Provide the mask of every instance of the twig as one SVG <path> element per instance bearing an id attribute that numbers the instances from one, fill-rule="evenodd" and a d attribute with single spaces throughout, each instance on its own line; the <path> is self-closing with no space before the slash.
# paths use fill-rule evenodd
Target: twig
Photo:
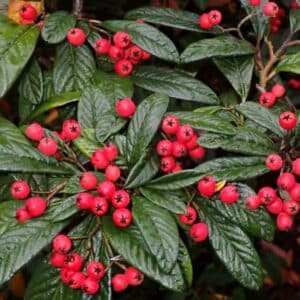
<path id="1" fill-rule="evenodd" d="M 83 0 L 73 0 L 73 14 L 78 17 L 80 18 L 82 14 L 83 6 Z"/>
<path id="2" fill-rule="evenodd" d="M 60 184 L 50 193 L 46 199 L 46 203 L 47 207 L 49 205 L 51 200 L 58 192 L 64 188 L 67 183 L 67 181 L 64 181 L 64 182 Z"/>

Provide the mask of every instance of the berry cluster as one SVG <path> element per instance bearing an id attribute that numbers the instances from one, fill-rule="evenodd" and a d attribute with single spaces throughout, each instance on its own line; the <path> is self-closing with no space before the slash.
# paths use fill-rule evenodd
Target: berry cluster
<path id="1" fill-rule="evenodd" d="M 275 16 L 270 18 L 269 23 L 270 21 L 270 26 L 271 32 L 273 32 L 274 33 L 279 31 L 280 27 L 285 21 L 286 16 L 285 11 L 283 8 L 279 8 L 278 12 Z"/>
<path id="2" fill-rule="evenodd" d="M 218 10 L 211 10 L 210 12 L 201 14 L 199 17 L 199 20 L 198 20 L 200 28 L 204 29 L 209 30 L 215 26 L 219 25 L 221 23 L 222 19 L 222 13 Z"/>
<path id="3" fill-rule="evenodd" d="M 267 107 L 271 107 L 275 104 L 277 100 L 285 95 L 286 90 L 284 86 L 278 83 L 277 83 L 272 87 L 271 91 L 262 92 L 259 97 L 259 103 L 264 106 Z"/>
<path id="4" fill-rule="evenodd" d="M 187 154 L 191 158 L 195 160 L 202 159 L 205 155 L 205 149 L 197 144 L 198 137 L 192 128 L 188 125 L 180 125 L 180 121 L 174 116 L 168 116 L 163 119 L 161 127 L 162 131 L 171 137 L 175 137 L 175 140 L 165 139 L 161 140 L 157 145 L 156 149 L 157 153 L 161 156 L 161 171 L 165 173 L 173 172 L 177 172 L 182 170 L 182 166 L 175 160 L 177 159 L 184 158 Z"/>
<path id="5" fill-rule="evenodd" d="M 37 16 L 37 11 L 31 4 L 27 3 L 25 3 L 21 8 L 19 12 L 19 14 L 21 18 L 20 24 L 25 25 L 30 24 L 34 24 L 35 21 Z"/>

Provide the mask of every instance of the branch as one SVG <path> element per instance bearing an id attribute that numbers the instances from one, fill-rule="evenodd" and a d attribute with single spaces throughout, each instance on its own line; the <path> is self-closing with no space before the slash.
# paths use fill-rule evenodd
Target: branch
<path id="1" fill-rule="evenodd" d="M 73 0 L 73 14 L 78 17 L 81 17 L 83 8 L 83 0 Z"/>

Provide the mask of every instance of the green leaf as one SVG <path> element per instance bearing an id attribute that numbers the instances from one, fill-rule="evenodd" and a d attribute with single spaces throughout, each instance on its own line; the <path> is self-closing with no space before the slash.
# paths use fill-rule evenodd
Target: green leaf
<path id="1" fill-rule="evenodd" d="M 75 16 L 65 11 L 57 11 L 52 14 L 47 18 L 41 33 L 42 34 L 42 38 L 47 42 L 51 44 L 55 44 L 60 42 L 64 40 L 65 39 L 68 32 L 71 28 L 75 27 L 76 21 L 76 20 Z"/>
<path id="2" fill-rule="evenodd" d="M 67 42 L 65 42 L 58 46 L 57 49 L 53 72 L 53 81 L 56 94 L 61 94 L 59 93 L 77 90 L 83 90 L 95 71 L 96 69 L 94 58 L 92 53 L 90 49 L 85 45 L 79 47 L 75 47 L 71 45 Z"/>
<path id="3" fill-rule="evenodd" d="M 176 70 L 162 67 L 146 66 L 140 66 L 142 67 L 137 67 L 132 76 L 134 84 L 147 90 L 162 93 L 174 98 L 193 101 L 201 103 L 214 104 L 218 103 L 218 98 L 214 92 L 207 86 L 200 81 L 180 70 Z"/>
<path id="4" fill-rule="evenodd" d="M 34 111 L 32 112 L 28 118 L 28 120 L 32 120 L 36 118 L 40 115 L 50 110 L 50 109 L 66 105 L 67 104 L 78 101 L 81 95 L 81 91 L 75 91 L 71 92 L 65 92 L 58 95 L 53 96 L 46 101 L 41 103 L 40 105 L 36 107 Z"/>
<path id="5" fill-rule="evenodd" d="M 23 97 L 28 101 L 35 105 L 40 103 L 42 101 L 43 91 L 43 76 L 41 68 L 37 61 L 38 60 L 33 59 L 28 67 L 28 68 L 23 76 L 19 86 L 19 92 L 21 96 L 22 97 Z"/>
<path id="6" fill-rule="evenodd" d="M 155 258 L 159 266 L 167 272 L 171 271 L 176 263 L 179 250 L 179 235 L 176 222 L 171 214 L 166 210 L 150 202 L 145 198 L 136 196 L 132 198 L 133 208 L 132 210 L 135 223 L 139 228 L 148 247 Z"/>
<path id="7" fill-rule="evenodd" d="M 208 39 L 203 39 L 193 43 L 188 46 L 182 53 L 180 58 L 182 63 L 186 63 L 195 61 L 207 58 L 216 57 L 231 57 L 245 55 L 253 54 L 254 50 L 253 46 L 247 42 L 236 38 L 230 35 L 223 35 Z"/>
<path id="8" fill-rule="evenodd" d="M 176 291 L 182 291 L 184 288 L 184 280 L 179 266 L 177 263 L 169 274 L 164 270 L 160 268 L 155 258 L 151 253 L 139 229 L 136 225 L 131 225 L 128 227 L 121 230 L 116 227 L 113 223 L 110 216 L 103 218 L 104 232 L 108 237 L 114 249 L 119 253 L 131 264 L 141 270 L 144 274 L 158 282 L 167 288 Z"/>
<path id="9" fill-rule="evenodd" d="M 221 31 L 217 29 L 213 29 L 209 31 L 201 29 L 199 25 L 199 14 L 194 13 L 192 12 L 175 9 L 170 8 L 152 7 L 141 7 L 130 11 L 125 14 L 125 19 L 131 20 L 142 19 L 143 21 L 155 24 L 164 25 L 169 27 L 182 29 L 190 31 L 210 33 L 214 33 L 218 32 L 221 33 Z"/>
<path id="10" fill-rule="evenodd" d="M 289 15 L 290 21 L 290 31 L 293 33 L 299 30 L 300 30 L 300 10 L 298 9 L 291 9 L 290 12 L 290 17 Z"/>
<path id="11" fill-rule="evenodd" d="M 235 135 L 236 133 L 236 127 L 234 127 L 231 123 L 227 121 L 222 118 L 215 115 L 209 114 L 206 112 L 187 112 L 184 111 L 180 112 L 171 112 L 170 114 L 175 116 L 180 120 L 182 124 L 188 124 L 193 127 L 197 129 L 199 129 L 211 132 L 220 133 L 228 135 Z"/>
<path id="12" fill-rule="evenodd" d="M 243 57 L 223 58 L 214 58 L 214 62 L 231 84 L 235 90 L 241 97 L 244 100 L 246 100 L 250 89 L 254 66 L 254 61 L 253 56 L 241 56 Z"/>
<path id="13" fill-rule="evenodd" d="M 174 213 L 178 214 L 182 214 L 186 212 L 187 201 L 185 193 L 181 190 L 176 190 L 160 191 L 146 187 L 141 187 L 140 191 L 143 195 L 146 198 L 153 203 Z"/>
<path id="14" fill-rule="evenodd" d="M 39 35 L 39 31 L 37 26 L 20 26 L 10 20 L 6 16 L 2 15 L 0 17 L 0 23 L 1 27 L 0 32 L 0 76 L 1 80 L 0 91 L 0 97 L 3 97 L 13 84 L 20 74 L 33 53 Z"/>
<path id="15" fill-rule="evenodd" d="M 236 109 L 241 113 L 261 126 L 268 129 L 272 132 L 273 132 L 282 137 L 284 133 L 283 129 L 279 126 L 278 120 L 278 116 L 269 109 L 257 103 L 251 102 L 247 102 L 236 106 Z"/>
<path id="16" fill-rule="evenodd" d="M 88 157 L 91 157 L 94 151 L 100 148 L 102 145 L 97 142 L 93 137 L 95 136 L 95 133 L 93 129 L 85 129 L 79 138 L 73 140 L 73 143 L 79 151 Z"/>
<path id="17" fill-rule="evenodd" d="M 278 72 L 289 72 L 297 74 L 300 74 L 300 52 L 298 51 L 297 53 L 293 54 L 285 55 L 280 61 L 275 68 L 275 71 Z"/>
<path id="18" fill-rule="evenodd" d="M 136 44 L 144 50 L 160 58 L 168 61 L 179 62 L 179 55 L 177 50 L 175 46 L 171 40 L 164 34 L 152 26 L 145 24 L 138 23 L 134 21 L 104 21 L 101 26 L 114 32 L 120 31 L 124 31 L 130 34 L 133 43 Z"/>
<path id="19" fill-rule="evenodd" d="M 239 281 L 244 286 L 251 289 L 257 290 L 261 287 L 263 278 L 261 264 L 258 255 L 249 238 L 239 227 L 233 224 L 217 211 L 215 209 L 208 200 L 198 198 L 197 201 L 200 207 L 199 214 L 208 226 L 209 230 L 209 240 L 217 255 L 235 279 Z"/>
<path id="20" fill-rule="evenodd" d="M 182 271 L 183 276 L 187 287 L 191 287 L 193 279 L 193 268 L 192 263 L 188 250 L 182 241 L 180 241 L 178 257 L 178 263 Z"/>
<path id="21" fill-rule="evenodd" d="M 129 160 L 131 165 L 134 165 L 140 158 L 140 157 L 145 151 L 148 145 L 151 141 L 156 132 L 159 127 L 162 118 L 168 107 L 169 99 L 167 96 L 159 94 L 153 94 L 148 97 L 138 106 L 136 111 L 130 123 L 128 128 L 127 141 L 127 147 L 129 155 Z"/>

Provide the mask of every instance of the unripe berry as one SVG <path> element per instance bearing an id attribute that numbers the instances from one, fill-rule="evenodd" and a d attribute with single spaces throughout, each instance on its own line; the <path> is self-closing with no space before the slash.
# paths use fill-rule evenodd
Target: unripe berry
<path id="1" fill-rule="evenodd" d="M 179 119 L 174 116 L 168 116 L 163 119 L 161 127 L 162 129 L 166 134 L 175 135 L 179 129 L 180 125 Z"/>
<path id="2" fill-rule="evenodd" d="M 144 276 L 140 271 L 133 267 L 128 267 L 125 272 L 125 275 L 127 279 L 129 285 L 134 286 L 138 286 L 143 283 L 144 277 Z"/>
<path id="3" fill-rule="evenodd" d="M 116 33 L 115 33 L 113 37 L 113 40 L 115 45 L 120 48 L 125 48 L 130 44 L 131 40 L 131 38 L 129 34 L 125 32 L 120 31 Z"/>
<path id="4" fill-rule="evenodd" d="M 254 210 L 258 209 L 261 204 L 257 195 L 250 195 L 248 196 L 247 197 L 245 203 L 247 208 L 250 210 Z"/>
<path id="5" fill-rule="evenodd" d="M 267 205 L 266 204 L 266 208 L 268 211 L 269 212 L 273 214 L 278 214 L 282 212 L 283 208 L 283 204 L 282 200 L 278 197 L 276 197 L 276 198 L 271 204 Z"/>
<path id="6" fill-rule="evenodd" d="M 81 129 L 79 124 L 76 120 L 70 119 L 63 121 L 62 130 L 63 134 L 65 139 L 70 140 L 74 140 L 79 137 L 81 133 Z"/>
<path id="7" fill-rule="evenodd" d="M 286 91 L 284 86 L 278 83 L 276 83 L 272 88 L 272 94 L 277 98 L 281 98 L 283 95 L 284 97 L 284 95 Z"/>
<path id="8" fill-rule="evenodd" d="M 166 139 L 164 139 L 159 142 L 156 147 L 156 152 L 157 150 L 158 155 L 163 156 L 170 156 L 172 154 L 173 150 L 173 144 L 170 140 Z"/>
<path id="9" fill-rule="evenodd" d="M 194 241 L 198 243 L 198 242 L 202 242 L 207 239 L 208 233 L 208 228 L 206 224 L 204 223 L 197 223 L 193 225 L 192 225 L 190 229 L 190 236 Z"/>
<path id="10" fill-rule="evenodd" d="M 209 15 L 206 13 L 204 13 L 199 16 L 199 20 L 198 20 L 200 28 L 207 30 L 210 30 L 213 26 L 213 25 L 210 21 Z"/>
<path id="11" fill-rule="evenodd" d="M 220 200 L 225 203 L 227 204 L 231 204 L 237 202 L 240 196 L 240 194 L 237 187 L 233 185 L 229 185 L 225 187 L 220 191 Z"/>
<path id="12" fill-rule="evenodd" d="M 218 10 L 211 10 L 208 14 L 208 18 L 210 23 L 214 26 L 219 25 L 221 23 L 222 19 L 222 13 Z"/>
<path id="13" fill-rule="evenodd" d="M 197 187 L 200 194 L 201 195 L 206 197 L 210 197 L 215 193 L 216 187 L 216 183 L 213 177 L 209 176 L 206 176 L 200 180 L 199 181 Z"/>
<path id="14" fill-rule="evenodd" d="M 178 142 L 185 143 L 189 142 L 193 137 L 194 136 L 194 132 L 192 128 L 188 125 L 183 125 L 181 126 L 180 126 L 176 134 L 176 139 L 177 137 Z"/>
<path id="15" fill-rule="evenodd" d="M 276 192 L 273 188 L 269 187 L 262 187 L 258 192 L 258 197 L 260 202 L 264 205 L 268 205 L 275 201 L 275 200 L 277 197 Z"/>
<path id="16" fill-rule="evenodd" d="M 266 159 L 265 163 L 266 163 L 267 168 L 273 171 L 277 171 L 280 170 L 283 164 L 283 161 L 281 157 L 277 154 L 270 154 Z"/>
<path id="17" fill-rule="evenodd" d="M 10 188 L 10 192 L 13 198 L 20 200 L 27 198 L 29 196 L 31 189 L 30 191 L 30 187 L 27 182 L 20 180 L 14 182 L 13 183 Z"/>
<path id="18" fill-rule="evenodd" d="M 132 220 L 132 215 L 131 211 L 125 208 L 121 208 L 115 210 L 112 215 L 112 219 L 115 225 L 122 228 L 127 227 L 131 224 Z"/>
<path id="19" fill-rule="evenodd" d="M 172 155 L 177 158 L 179 158 L 185 156 L 187 152 L 187 150 L 184 144 L 177 141 L 174 141 L 172 144 Z"/>
<path id="20" fill-rule="evenodd" d="M 196 221 L 197 217 L 197 213 L 195 209 L 191 206 L 188 206 L 187 209 L 186 213 L 182 214 L 178 214 L 180 215 L 178 216 L 181 223 L 189 225 L 191 225 Z"/>
<path id="21" fill-rule="evenodd" d="M 23 4 L 21 8 L 19 14 L 21 18 L 25 20 L 34 21 L 36 19 L 37 15 L 37 10 L 30 4 Z"/>
<path id="22" fill-rule="evenodd" d="M 103 54 L 108 53 L 108 52 L 110 48 L 110 44 L 109 40 L 108 40 L 104 38 L 99 38 L 101 39 L 96 40 L 94 47 L 96 53 L 101 54 Z"/>
<path id="23" fill-rule="evenodd" d="M 69 283 L 70 288 L 74 289 L 78 289 L 82 287 L 84 280 L 85 282 L 86 276 L 81 272 L 74 272 L 70 277 Z"/>
<path id="24" fill-rule="evenodd" d="M 188 150 L 192 150 L 198 147 L 198 142 L 197 144 L 198 138 L 199 137 L 195 134 L 194 134 L 190 141 L 186 143 L 185 142 L 185 146 L 186 146 Z"/>
<path id="25" fill-rule="evenodd" d="M 115 292 L 119 292 L 123 291 L 128 288 L 128 283 L 127 276 L 124 274 L 116 274 L 112 277 L 111 281 L 112 287 Z"/>
<path id="26" fill-rule="evenodd" d="M 98 149 L 94 151 L 92 155 L 91 160 L 92 165 L 98 169 L 104 169 L 108 166 L 110 162 L 108 158 L 105 150 L 103 149 Z"/>
<path id="27" fill-rule="evenodd" d="M 88 190 L 92 190 L 96 188 L 98 181 L 97 177 L 92 173 L 90 172 L 83 172 L 80 178 L 80 185 L 83 189 Z"/>
<path id="28" fill-rule="evenodd" d="M 45 211 L 47 206 L 46 201 L 44 200 L 40 197 L 30 197 L 32 198 L 28 198 L 25 203 L 25 207 L 30 215 L 33 217 L 38 217 L 42 215 Z"/>
<path id="29" fill-rule="evenodd" d="M 26 208 L 22 207 L 18 209 L 17 208 L 16 214 L 16 218 L 19 223 L 24 222 L 30 219 L 31 219 L 31 215 L 29 213 Z"/>
<path id="30" fill-rule="evenodd" d="M 39 141 L 45 136 L 45 132 L 43 128 L 40 124 L 36 123 L 32 123 L 26 127 L 26 131 L 25 132 L 27 137 L 32 140 Z"/>
<path id="31" fill-rule="evenodd" d="M 48 156 L 52 156 L 55 155 L 58 149 L 57 143 L 55 139 L 51 137 L 46 137 L 42 139 L 41 139 L 38 146 L 39 151 L 41 151 L 44 155 Z"/>
<path id="32" fill-rule="evenodd" d="M 267 107 L 271 107 L 275 104 L 276 100 L 275 95 L 274 97 L 273 93 L 269 92 L 264 92 L 260 94 L 259 99 L 259 103 L 264 106 Z"/>
<path id="33" fill-rule="evenodd" d="M 281 189 L 287 190 L 288 191 L 292 189 L 295 185 L 296 184 L 296 180 L 293 174 L 288 172 L 284 172 L 286 173 L 282 173 L 277 179 L 277 186 Z"/>
<path id="34" fill-rule="evenodd" d="M 136 108 L 135 103 L 129 98 L 124 98 L 116 103 L 115 108 L 116 111 L 118 115 L 124 118 L 128 118 L 132 116 L 135 112 Z"/>
<path id="35" fill-rule="evenodd" d="M 283 211 L 287 213 L 289 215 L 294 215 L 298 214 L 299 210 L 299 205 L 296 201 L 292 200 L 288 200 L 283 203 Z"/>
<path id="36" fill-rule="evenodd" d="M 300 199 L 300 183 L 296 183 L 294 187 L 289 191 L 289 194 L 291 198 L 291 200 L 298 201 L 299 203 Z"/>
<path id="37" fill-rule="evenodd" d="M 86 272 L 89 277 L 95 279 L 95 280 L 99 280 L 103 278 L 105 275 L 105 269 L 104 265 L 100 262 L 95 261 L 91 261 L 86 267 Z"/>
<path id="38" fill-rule="evenodd" d="M 88 193 L 79 193 L 76 197 L 76 204 L 79 208 L 83 210 L 88 209 L 90 209 L 92 207 L 94 199 L 93 195 L 92 195 Z"/>
<path id="39" fill-rule="evenodd" d="M 60 253 L 65 253 L 69 252 L 72 247 L 72 242 L 70 238 L 67 235 L 63 234 L 59 234 L 53 239 L 52 244 L 53 250 Z"/>
<path id="40" fill-rule="evenodd" d="M 300 158 L 297 158 L 297 159 L 293 161 L 292 166 L 292 171 L 295 175 L 300 176 Z"/>
<path id="41" fill-rule="evenodd" d="M 122 59 L 116 62 L 115 63 L 114 68 L 116 73 L 121 76 L 126 76 L 131 74 L 133 70 L 133 65 L 131 61 L 127 59 Z"/>
<path id="42" fill-rule="evenodd" d="M 116 190 L 113 195 L 111 199 L 111 204 L 116 208 L 124 208 L 126 207 L 130 204 L 131 200 L 130 196 L 128 192 L 124 190 Z"/>
<path id="43" fill-rule="evenodd" d="M 167 157 L 162 157 L 161 161 L 160 168 L 162 172 L 167 173 L 172 171 L 176 165 L 176 163 L 175 159 L 171 156 L 165 156 Z"/>
<path id="44" fill-rule="evenodd" d="M 276 16 L 279 10 L 279 8 L 277 4 L 273 2 L 267 2 L 263 7 L 263 14 L 266 16 L 272 17 Z"/>
<path id="45" fill-rule="evenodd" d="M 109 57 L 115 61 L 118 61 L 124 58 L 124 50 L 118 47 L 114 46 L 110 46 L 109 51 L 108 49 L 108 53 Z"/>
<path id="46" fill-rule="evenodd" d="M 56 252 L 53 252 L 51 255 L 50 259 L 50 263 L 53 267 L 58 268 L 62 268 L 64 265 L 65 254 L 60 253 Z"/>
<path id="47" fill-rule="evenodd" d="M 291 130 L 295 128 L 297 124 L 298 120 L 296 115 L 293 112 L 287 111 L 280 114 L 279 119 L 279 123 L 282 128 L 286 130 Z"/>
<path id="48" fill-rule="evenodd" d="M 261 4 L 261 0 L 249 0 L 249 4 L 253 6 L 259 6 Z"/>
<path id="49" fill-rule="evenodd" d="M 283 212 L 277 216 L 276 225 L 277 223 L 277 228 L 282 231 L 286 231 L 290 229 L 291 229 L 292 225 L 293 225 L 293 221 L 291 217 L 287 213 Z"/>
<path id="50" fill-rule="evenodd" d="M 113 197 L 114 192 L 116 191 L 116 187 L 114 183 L 110 181 L 102 181 L 98 186 L 97 190 L 98 194 L 104 196 L 105 198 L 109 198 Z"/>
<path id="51" fill-rule="evenodd" d="M 188 153 L 191 159 L 195 160 L 199 160 L 203 158 L 205 156 L 206 152 L 205 148 L 204 148 L 200 146 L 198 146 L 198 147 L 194 149 L 189 151 L 189 153 Z"/>
<path id="52" fill-rule="evenodd" d="M 65 256 L 64 264 L 64 268 L 75 272 L 80 271 L 83 265 L 83 260 L 81 256 L 79 254 L 75 253 L 70 253 Z"/>
<path id="53" fill-rule="evenodd" d="M 120 177 L 121 175 L 121 171 L 119 167 L 115 165 L 108 165 L 105 170 L 105 175 L 107 180 L 109 181 L 113 181 L 113 182 L 117 181 Z"/>
<path id="54" fill-rule="evenodd" d="M 75 273 L 75 272 L 66 268 L 62 268 L 60 272 L 60 279 L 61 279 L 63 283 L 68 284 L 69 284 L 71 276 Z"/>
<path id="55" fill-rule="evenodd" d="M 78 28 L 73 28 L 71 29 L 70 29 L 67 35 L 67 39 L 70 44 L 74 46 L 80 46 L 84 44 L 86 38 L 86 34 L 85 33 L 82 29 Z"/>
<path id="56" fill-rule="evenodd" d="M 118 149 L 116 145 L 111 143 L 110 144 L 106 144 L 103 149 L 104 149 L 106 156 L 110 162 L 115 160 L 117 158 L 118 154 Z"/>
<path id="57" fill-rule="evenodd" d="M 88 295 L 93 295 L 97 293 L 100 289 L 100 286 L 98 282 L 94 279 L 88 277 L 83 281 L 82 286 L 82 291 Z"/>
<path id="58" fill-rule="evenodd" d="M 93 202 L 91 208 L 90 208 L 93 213 L 98 216 L 102 216 L 106 214 L 109 210 L 109 204 L 107 200 L 103 197 L 95 197 Z"/>

